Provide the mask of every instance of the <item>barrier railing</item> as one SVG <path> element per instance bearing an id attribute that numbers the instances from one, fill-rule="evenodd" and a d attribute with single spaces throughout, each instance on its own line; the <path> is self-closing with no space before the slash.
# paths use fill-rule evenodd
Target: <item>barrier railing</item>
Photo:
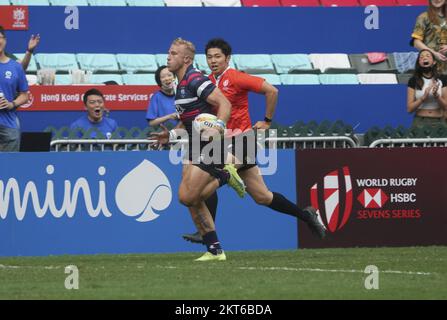
<path id="1" fill-rule="evenodd" d="M 369 148 L 386 147 L 392 148 L 399 147 L 447 147 L 447 138 L 407 138 L 403 139 L 379 139 L 372 142 L 369 146 Z"/>
<path id="2" fill-rule="evenodd" d="M 153 150 L 158 149 L 150 145 L 156 141 L 145 139 L 59 139 L 51 141 L 51 146 L 56 152 L 65 151 L 114 151 L 145 150 Z M 357 142 L 352 138 L 347 136 L 333 136 L 329 137 L 270 137 L 257 141 L 260 146 L 265 145 L 264 142 L 268 144 L 270 148 L 285 149 L 289 148 L 298 149 L 334 148 L 354 148 L 359 146 Z M 177 143 L 187 143 L 187 140 L 174 140 L 171 145 Z"/>

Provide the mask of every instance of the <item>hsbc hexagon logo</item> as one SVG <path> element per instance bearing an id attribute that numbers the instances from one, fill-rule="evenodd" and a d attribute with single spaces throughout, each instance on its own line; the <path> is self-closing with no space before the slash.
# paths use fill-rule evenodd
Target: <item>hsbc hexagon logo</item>
<path id="1" fill-rule="evenodd" d="M 351 214 L 353 202 L 353 197 L 352 182 L 349 167 L 346 166 L 341 169 L 330 172 L 323 177 L 323 186 L 316 183 L 311 187 L 310 193 L 312 206 L 316 209 L 322 222 L 331 233 L 341 229 L 347 222 Z"/>
<path id="2" fill-rule="evenodd" d="M 369 189 L 364 189 L 357 198 L 358 201 L 362 204 L 364 208 L 382 208 L 388 200 L 388 196 L 384 193 L 382 189 L 378 188 L 367 188 Z"/>

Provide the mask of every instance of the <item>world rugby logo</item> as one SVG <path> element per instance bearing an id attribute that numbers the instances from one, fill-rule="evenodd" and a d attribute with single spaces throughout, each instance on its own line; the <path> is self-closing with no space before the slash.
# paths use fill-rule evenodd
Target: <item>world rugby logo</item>
<path id="1" fill-rule="evenodd" d="M 321 184 L 317 183 L 313 184 L 310 190 L 311 205 L 316 208 L 322 223 L 326 226 L 329 231 L 333 233 L 345 226 L 351 214 L 353 202 L 353 197 L 352 182 L 349 168 L 346 166 L 338 170 L 332 171 L 325 175 Z"/>

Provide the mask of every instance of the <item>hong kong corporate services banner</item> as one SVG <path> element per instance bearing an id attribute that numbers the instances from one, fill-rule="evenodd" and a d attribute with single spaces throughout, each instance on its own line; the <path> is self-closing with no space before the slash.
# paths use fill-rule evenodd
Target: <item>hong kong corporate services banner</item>
<path id="1" fill-rule="evenodd" d="M 306 228 L 299 225 L 299 247 L 336 247 L 442 245 L 447 245 L 447 172 L 445 168 L 447 161 L 447 148 L 387 148 L 382 149 L 320 150 L 301 150 L 297 152 L 297 182 L 298 200 L 303 203 L 310 204 L 318 209 L 323 223 L 328 227 L 328 238 L 324 241 L 319 241 L 312 237 Z"/>
<path id="2" fill-rule="evenodd" d="M 113 253 L 175 252 L 186 251 L 204 251 L 203 246 L 185 242 L 180 235 L 196 231 L 188 211 L 179 203 L 177 193 L 182 171 L 181 165 L 170 164 L 168 151 L 147 152 L 49 153 L 0 153 L 0 256 Z M 276 213 L 268 208 L 256 205 L 252 199 L 239 199 L 233 190 L 225 186 L 218 191 L 219 199 L 217 226 L 219 236 L 225 250 L 292 249 L 297 247 L 296 221 L 291 217 Z M 295 194 L 295 182 L 290 179 L 290 168 L 294 167 L 295 155 L 291 150 L 278 153 L 277 174 L 265 176 L 266 183 L 274 190 L 294 200 Z"/>

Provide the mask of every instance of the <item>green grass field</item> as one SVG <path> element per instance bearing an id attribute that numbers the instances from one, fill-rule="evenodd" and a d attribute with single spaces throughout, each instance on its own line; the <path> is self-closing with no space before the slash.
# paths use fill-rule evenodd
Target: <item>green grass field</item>
<path id="1" fill-rule="evenodd" d="M 0 258 L 0 299 L 185 299 L 376 299 L 447 299 L 447 247 L 413 247 L 401 248 L 311 249 L 303 249 L 295 251 L 273 251 L 227 252 L 228 262 L 197 263 L 192 261 L 198 253 L 164 254 L 108 255 Z M 379 271 L 379 290 L 367 290 L 364 285 L 367 275 L 364 271 L 367 265 L 376 265 Z M 67 275 L 64 268 L 69 265 L 76 265 L 79 271 L 79 290 L 67 290 L 64 285 Z"/>

